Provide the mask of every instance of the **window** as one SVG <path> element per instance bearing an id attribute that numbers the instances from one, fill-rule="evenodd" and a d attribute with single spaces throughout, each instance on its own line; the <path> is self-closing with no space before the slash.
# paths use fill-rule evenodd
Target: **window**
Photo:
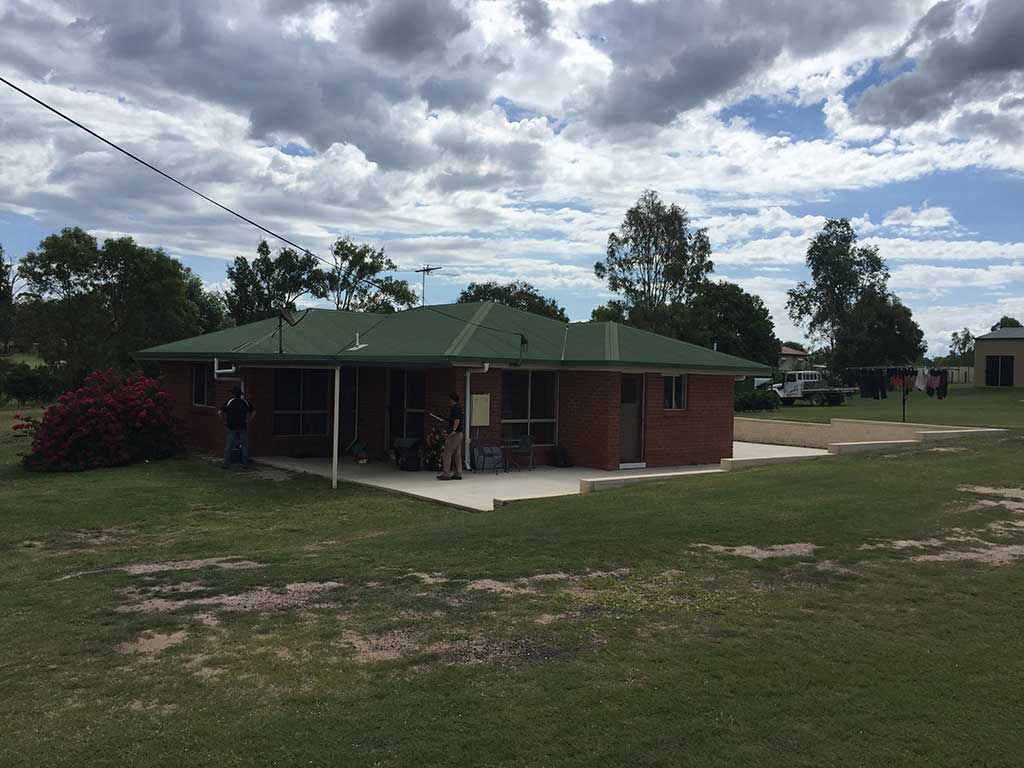
<path id="1" fill-rule="evenodd" d="M 216 386 L 214 375 L 214 369 L 212 364 L 193 364 L 192 369 L 192 405 L 210 407 L 215 406 Z"/>
<path id="2" fill-rule="evenodd" d="M 322 436 L 328 434 L 329 419 L 328 404 L 330 385 L 329 371 L 312 369 L 276 369 L 274 373 L 273 416 L 273 434 L 279 436 Z"/>
<path id="3" fill-rule="evenodd" d="M 399 438 L 422 438 L 424 431 L 426 380 L 426 373 L 422 370 L 406 370 L 396 369 L 391 371 L 389 403 L 390 432 L 392 440 Z"/>
<path id="4" fill-rule="evenodd" d="M 422 437 L 424 428 L 426 377 L 425 371 L 419 370 L 406 370 L 404 388 L 404 419 L 405 437 Z"/>
<path id="5" fill-rule="evenodd" d="M 503 372 L 502 391 L 502 439 L 508 439 L 531 434 L 536 445 L 553 445 L 557 438 L 557 418 L 558 378 L 556 372 L 544 371 L 507 371 Z"/>
<path id="6" fill-rule="evenodd" d="M 679 410 L 687 408 L 687 375 L 663 376 L 664 388 L 664 408 L 671 410 Z"/>

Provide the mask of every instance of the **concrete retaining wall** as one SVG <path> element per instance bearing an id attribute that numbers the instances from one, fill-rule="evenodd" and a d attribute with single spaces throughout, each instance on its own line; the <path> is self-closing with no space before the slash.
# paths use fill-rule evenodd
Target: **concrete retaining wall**
<path id="1" fill-rule="evenodd" d="M 913 442 L 952 439 L 998 431 L 990 429 L 926 424 L 843 419 L 832 419 L 830 423 L 813 423 L 768 419 L 735 417 L 734 435 L 737 441 L 799 446 L 831 450 L 832 446 L 843 444 L 873 445 L 880 448 Z M 850 449 L 841 449 L 835 452 L 850 452 Z"/>

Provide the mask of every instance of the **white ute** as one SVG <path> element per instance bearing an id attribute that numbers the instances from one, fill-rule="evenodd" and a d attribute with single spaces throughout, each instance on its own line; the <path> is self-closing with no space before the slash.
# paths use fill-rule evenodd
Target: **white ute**
<path id="1" fill-rule="evenodd" d="M 793 405 L 796 400 L 807 400 L 814 406 L 842 404 L 845 398 L 853 396 L 858 392 L 857 388 L 849 387 L 835 387 L 828 384 L 822 378 L 820 373 L 816 371 L 792 371 L 786 373 L 784 383 L 772 385 L 772 389 L 780 399 L 783 405 Z"/>

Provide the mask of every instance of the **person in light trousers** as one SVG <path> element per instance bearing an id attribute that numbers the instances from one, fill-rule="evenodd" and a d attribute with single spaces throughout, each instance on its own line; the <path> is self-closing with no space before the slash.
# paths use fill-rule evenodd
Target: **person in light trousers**
<path id="1" fill-rule="evenodd" d="M 458 393 L 452 392 L 450 396 L 451 407 L 448 422 L 448 434 L 443 445 L 441 472 L 438 476 L 438 480 L 462 480 L 462 448 L 464 433 L 464 418 L 463 411 L 460 405 Z"/>

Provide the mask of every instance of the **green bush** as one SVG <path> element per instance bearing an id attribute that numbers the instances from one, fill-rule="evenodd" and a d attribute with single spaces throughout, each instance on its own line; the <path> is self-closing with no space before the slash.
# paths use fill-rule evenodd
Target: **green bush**
<path id="1" fill-rule="evenodd" d="M 748 392 L 738 393 L 735 398 L 735 403 L 734 408 L 735 412 L 776 410 L 780 404 L 780 399 L 773 391 L 767 390 L 755 390 Z"/>
<path id="2" fill-rule="evenodd" d="M 32 402 L 36 403 L 52 401 L 61 391 L 61 381 L 56 372 L 49 366 L 32 367 L 23 363 L 11 365 L 5 365 L 3 370 L 0 374 L 0 387 L 4 396 L 17 401 L 21 405 Z"/>

